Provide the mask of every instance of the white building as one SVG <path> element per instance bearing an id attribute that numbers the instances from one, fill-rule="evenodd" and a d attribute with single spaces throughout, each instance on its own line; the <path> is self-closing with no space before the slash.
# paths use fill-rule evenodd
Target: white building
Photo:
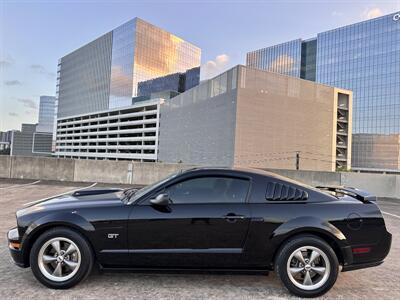
<path id="1" fill-rule="evenodd" d="M 142 101 L 130 106 L 91 113 L 76 115 L 57 119 L 56 148 L 55 156 L 65 158 L 96 159 L 132 160 L 145 161 L 157 161 L 159 128 L 160 106 L 164 99 L 153 99 L 152 100 Z"/>

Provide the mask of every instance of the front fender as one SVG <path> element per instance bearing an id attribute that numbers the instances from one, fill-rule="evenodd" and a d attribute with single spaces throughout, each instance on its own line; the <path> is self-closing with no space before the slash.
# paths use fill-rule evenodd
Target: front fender
<path id="1" fill-rule="evenodd" d="M 47 214 L 40 218 L 32 222 L 27 228 L 25 232 L 22 237 L 21 241 L 22 249 L 26 249 L 25 245 L 30 245 L 35 241 L 31 240 L 37 235 L 35 234 L 45 228 L 57 226 L 65 226 L 69 227 L 74 228 L 80 232 L 87 233 L 96 231 L 95 230 L 94 226 L 83 217 L 73 212 L 57 212 L 53 213 Z"/>

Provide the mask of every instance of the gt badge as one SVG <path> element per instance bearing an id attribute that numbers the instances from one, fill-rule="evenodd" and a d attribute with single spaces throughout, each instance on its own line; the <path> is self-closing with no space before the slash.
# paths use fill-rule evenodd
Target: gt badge
<path id="1" fill-rule="evenodd" d="M 109 239 L 113 239 L 118 238 L 119 234 L 115 233 L 109 233 L 108 236 Z"/>

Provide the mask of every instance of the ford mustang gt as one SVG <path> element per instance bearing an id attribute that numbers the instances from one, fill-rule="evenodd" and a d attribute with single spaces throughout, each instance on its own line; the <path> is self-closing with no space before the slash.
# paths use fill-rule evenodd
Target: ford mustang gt
<path id="1" fill-rule="evenodd" d="M 264 272 L 274 270 L 286 288 L 296 296 L 313 297 L 326 293 L 334 284 L 340 272 L 376 266 L 382 263 L 390 250 L 391 235 L 386 229 L 383 217 L 376 203 L 376 197 L 354 188 L 331 186 L 314 188 L 289 179 L 260 170 L 212 168 L 197 168 L 174 174 L 163 180 L 141 189 L 89 189 L 35 203 L 16 212 L 17 226 L 8 232 L 8 244 L 14 262 L 20 267 L 30 267 L 37 280 L 51 288 L 70 288 L 87 277 L 94 264 L 103 269 L 159 270 L 188 271 L 194 270 Z"/>

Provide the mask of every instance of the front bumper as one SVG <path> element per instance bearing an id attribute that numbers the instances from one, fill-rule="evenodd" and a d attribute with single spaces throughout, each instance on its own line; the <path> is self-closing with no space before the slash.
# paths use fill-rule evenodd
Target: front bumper
<path id="1" fill-rule="evenodd" d="M 14 228 L 10 230 L 9 230 L 7 234 L 7 240 L 9 249 L 13 262 L 18 266 L 24 268 L 28 267 L 25 262 L 24 259 L 23 252 L 21 247 L 21 243 L 18 231 L 18 228 Z"/>

